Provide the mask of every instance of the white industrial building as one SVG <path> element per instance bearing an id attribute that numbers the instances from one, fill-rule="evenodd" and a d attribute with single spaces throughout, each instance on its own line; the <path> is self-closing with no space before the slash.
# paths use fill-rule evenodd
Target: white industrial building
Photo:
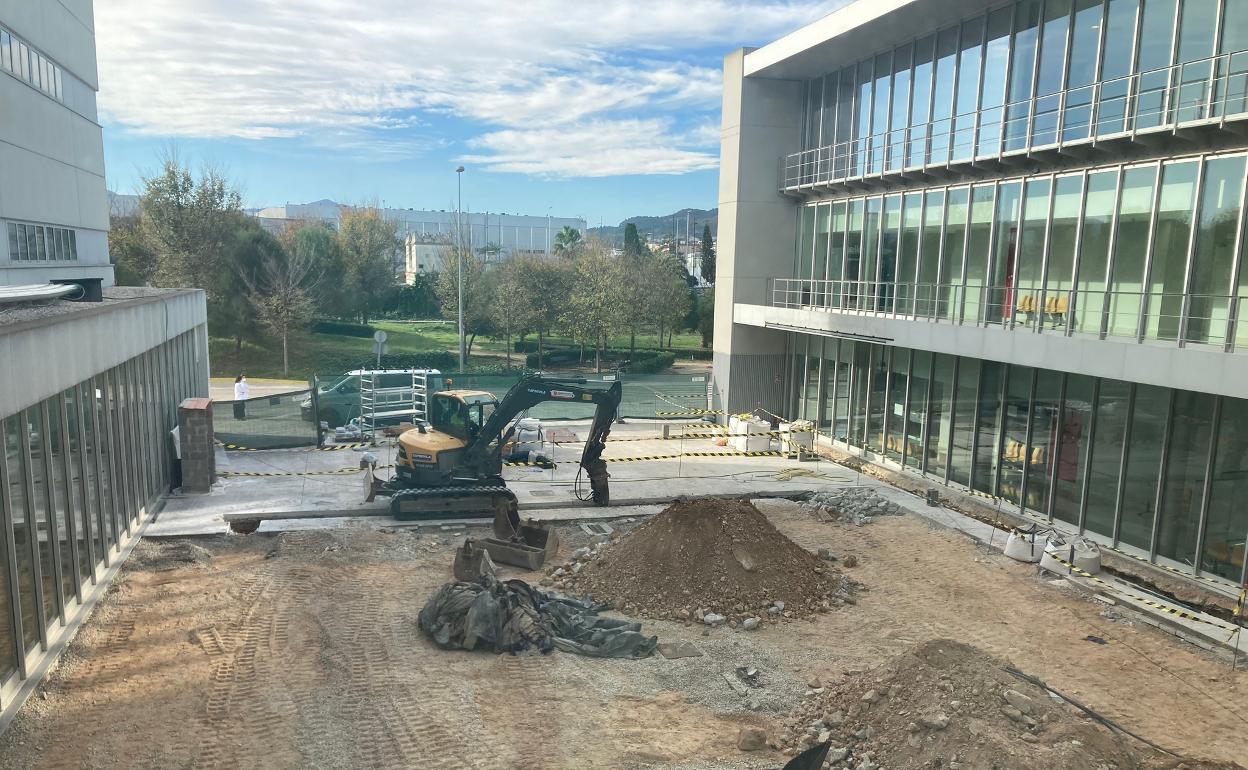
<path id="1" fill-rule="evenodd" d="M 464 238 L 476 250 L 491 244 L 500 247 L 500 253 L 505 256 L 519 252 L 546 253 L 553 249 L 555 236 L 565 225 L 585 234 L 586 222 L 581 218 L 522 215 L 464 211 L 458 215 Z M 382 217 L 398 224 L 400 237 L 415 236 L 419 243 L 452 243 L 455 237 L 457 213 L 453 210 L 441 211 L 390 208 L 381 208 Z M 329 200 L 305 204 L 289 204 L 261 209 L 255 214 L 267 228 L 279 229 L 297 221 L 321 221 L 337 228 L 342 212 L 351 207 Z"/>
<path id="2" fill-rule="evenodd" d="M 102 135 L 96 108 L 97 76 L 91 0 L 0 0 L 0 284 L 30 284 L 71 279 L 88 284 L 92 289 L 113 284 L 107 245 L 109 214 L 106 200 Z"/>

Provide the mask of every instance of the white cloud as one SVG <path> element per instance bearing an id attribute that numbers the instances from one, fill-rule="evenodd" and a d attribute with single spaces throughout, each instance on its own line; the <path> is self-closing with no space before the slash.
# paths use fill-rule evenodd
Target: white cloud
<path id="1" fill-rule="evenodd" d="M 579 2 L 575 0 L 532 0 L 521 3 L 475 0 L 441 4 L 400 0 L 108 0 L 96 4 L 102 113 L 109 122 L 146 135 L 260 140 L 300 136 L 322 146 L 341 141 L 361 150 L 376 138 L 379 155 L 393 156 L 411 136 L 410 155 L 447 142 L 420 119 L 452 118 L 477 132 L 468 157 L 499 170 L 566 176 L 598 176 L 627 173 L 682 173 L 712 166 L 714 152 L 708 130 L 684 128 L 686 123 L 705 126 L 718 107 L 721 76 L 716 53 L 778 36 L 842 4 L 845 0 L 764 0 L 750 4 L 726 0 Z"/>

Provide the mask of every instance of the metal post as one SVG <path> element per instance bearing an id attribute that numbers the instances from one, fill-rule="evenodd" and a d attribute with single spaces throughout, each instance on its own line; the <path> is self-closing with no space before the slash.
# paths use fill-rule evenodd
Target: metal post
<path id="1" fill-rule="evenodd" d="M 465 369 L 466 357 L 464 315 L 464 291 L 463 266 L 464 256 L 462 226 L 462 174 L 465 169 L 463 165 L 456 167 L 457 179 L 456 241 L 458 276 L 458 300 L 457 304 L 459 371 L 462 375 Z M 549 242 L 549 232 L 547 232 L 547 239 Z"/>

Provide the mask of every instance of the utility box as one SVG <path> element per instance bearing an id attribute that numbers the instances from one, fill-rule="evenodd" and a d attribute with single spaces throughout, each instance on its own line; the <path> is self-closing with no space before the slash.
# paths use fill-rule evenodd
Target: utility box
<path id="1" fill-rule="evenodd" d="M 760 419 L 734 418 L 730 420 L 729 435 L 729 445 L 733 450 L 743 452 L 761 452 L 770 450 L 770 436 L 771 426 L 769 422 Z"/>

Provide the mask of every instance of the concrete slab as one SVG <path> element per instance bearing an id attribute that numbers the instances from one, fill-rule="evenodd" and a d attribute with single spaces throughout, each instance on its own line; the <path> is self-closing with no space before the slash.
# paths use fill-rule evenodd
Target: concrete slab
<path id="1" fill-rule="evenodd" d="M 853 483 L 854 472 L 827 461 L 799 461 L 778 456 L 741 456 L 707 438 L 683 438 L 681 426 L 669 426 L 671 438 L 663 440 L 661 422 L 632 421 L 614 427 L 604 456 L 610 463 L 612 505 L 602 509 L 578 499 L 578 489 L 589 485 L 577 482 L 582 443 L 572 442 L 554 445 L 555 468 L 509 467 L 503 472 L 526 517 L 545 521 L 619 518 L 619 505 L 655 505 L 654 513 L 678 495 L 783 495 Z M 225 515 L 288 514 L 282 522 L 265 522 L 263 530 L 289 529 L 326 527 L 352 516 L 376 517 L 379 527 L 396 523 L 387 514 L 389 501 L 383 498 L 366 505 L 366 476 L 358 467 L 367 451 L 376 456 L 380 466 L 392 465 L 395 451 L 392 440 L 370 450 L 313 451 L 306 449 L 239 452 L 217 449 L 219 481 L 207 495 L 170 495 L 160 516 L 152 524 L 147 535 L 154 537 L 220 533 L 227 530 Z M 715 426 L 699 423 L 685 432 L 704 435 Z M 692 452 L 713 453 L 719 456 L 682 456 Z M 559 422 L 560 429 L 586 426 Z"/>

